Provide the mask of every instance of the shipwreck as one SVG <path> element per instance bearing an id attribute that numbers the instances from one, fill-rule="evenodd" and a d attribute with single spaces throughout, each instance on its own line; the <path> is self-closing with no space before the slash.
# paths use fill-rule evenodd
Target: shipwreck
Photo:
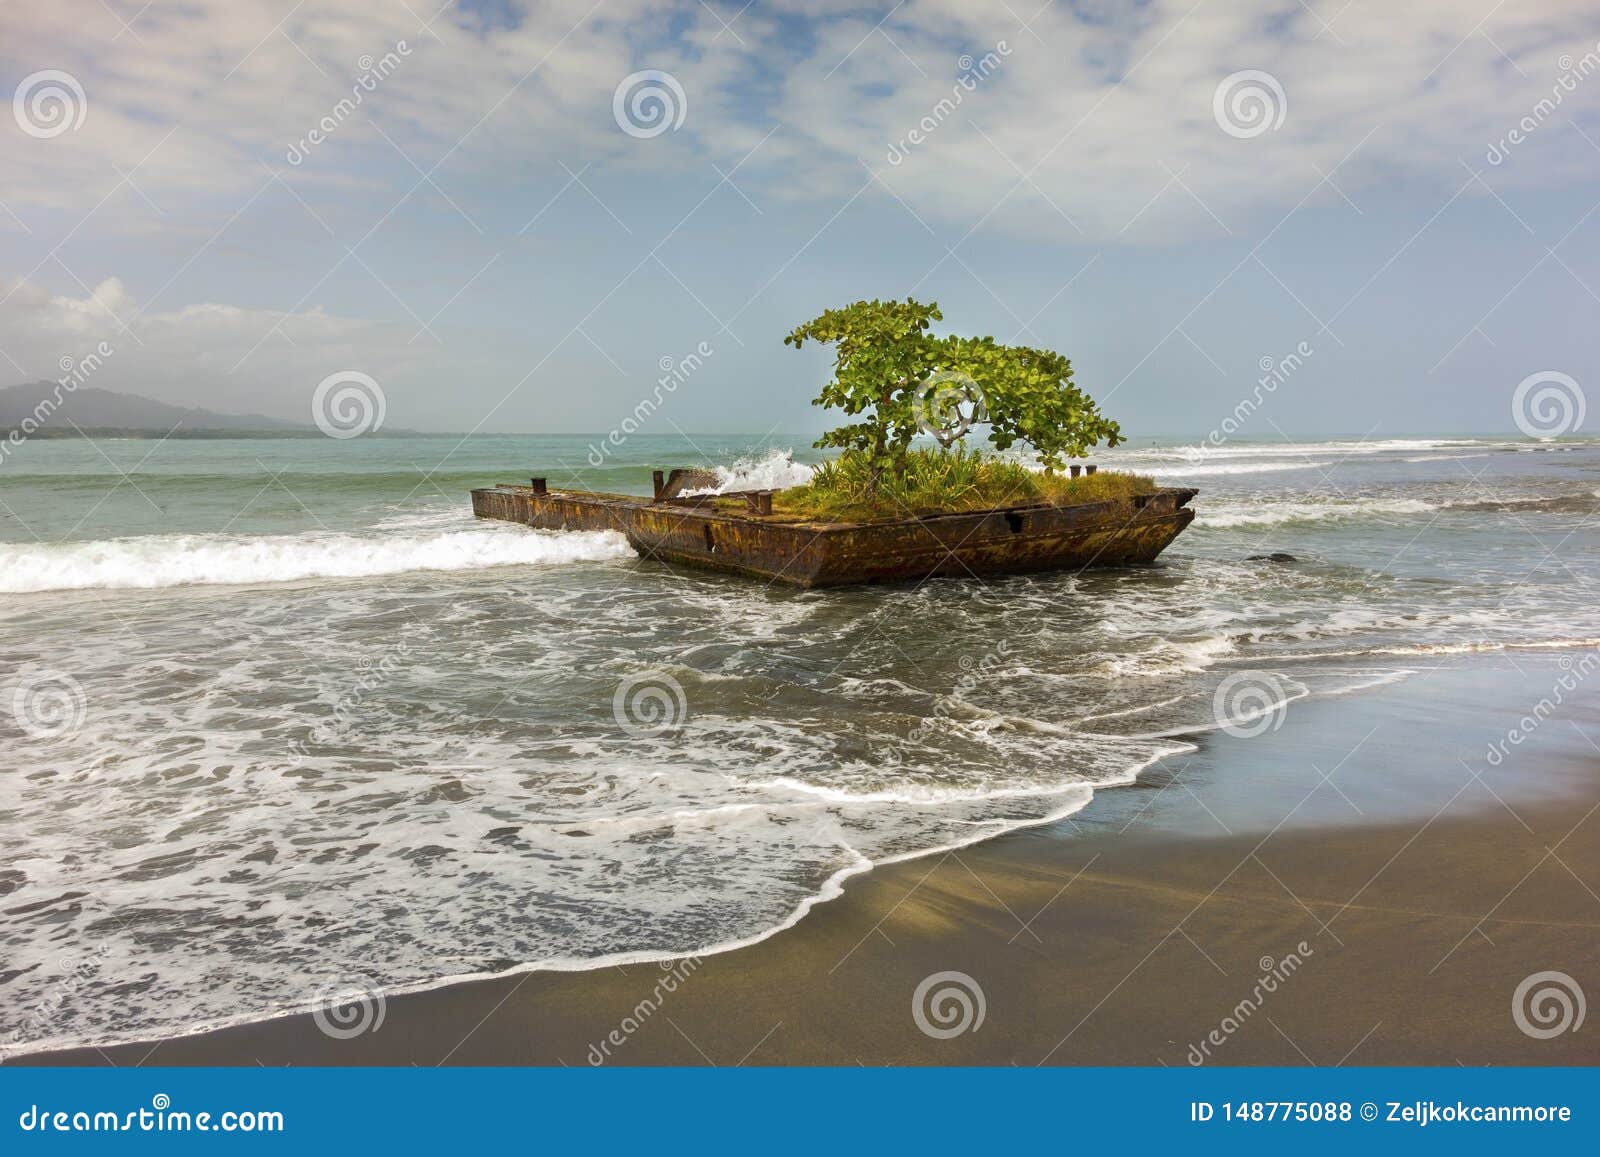
<path id="1" fill-rule="evenodd" d="M 807 588 L 918 580 L 939 576 L 972 577 L 1151 563 L 1195 517 L 1188 504 L 1198 490 L 1170 487 L 1124 498 L 1067 504 L 1036 501 L 990 509 L 927 513 L 860 521 L 819 521 L 773 511 L 773 490 L 717 492 L 718 478 L 705 470 L 654 471 L 652 497 L 550 488 L 545 477 L 531 477 L 529 485 L 503 484 L 471 491 L 475 515 L 544 530 L 613 530 L 622 533 L 642 558 L 776 581 Z"/>

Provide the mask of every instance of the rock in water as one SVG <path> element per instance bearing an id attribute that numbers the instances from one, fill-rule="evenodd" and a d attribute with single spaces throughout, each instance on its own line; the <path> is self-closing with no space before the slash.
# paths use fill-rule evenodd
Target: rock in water
<path id="1" fill-rule="evenodd" d="M 1296 556 L 1282 552 L 1275 552 L 1267 554 L 1259 554 L 1247 556 L 1246 561 L 1265 561 L 1275 563 L 1295 563 L 1299 561 Z"/>

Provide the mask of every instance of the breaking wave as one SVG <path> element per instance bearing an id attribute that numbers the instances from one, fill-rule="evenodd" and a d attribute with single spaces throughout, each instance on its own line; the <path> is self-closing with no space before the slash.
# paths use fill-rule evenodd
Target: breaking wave
<path id="1" fill-rule="evenodd" d="M 1221 528 L 1256 525 L 1274 525 L 1294 522 L 1357 518 L 1375 515 L 1402 515 L 1428 513 L 1436 507 L 1419 499 L 1375 499 L 1340 502 L 1294 502 L 1274 501 L 1257 504 L 1213 505 L 1201 507 L 1198 516 L 1199 525 Z"/>
<path id="2" fill-rule="evenodd" d="M 780 489 L 805 485 L 812 477 L 813 467 L 794 461 L 792 451 L 775 450 L 762 457 L 748 457 L 739 459 L 729 466 L 715 467 L 719 482 L 716 493 L 747 490 Z"/>
<path id="3" fill-rule="evenodd" d="M 1198 525 L 1222 528 L 1386 516 L 1416 515 L 1441 511 L 1522 514 L 1570 514 L 1591 515 L 1600 510 L 1600 492 L 1586 492 L 1581 494 L 1439 503 L 1416 498 L 1357 498 L 1339 501 L 1315 501 L 1301 502 L 1272 499 L 1241 503 L 1214 502 L 1201 505 L 1198 511 Z"/>
<path id="4" fill-rule="evenodd" d="M 414 571 L 461 571 L 513 565 L 547 565 L 631 557 L 625 538 L 616 532 L 551 533 L 487 525 L 435 533 L 286 535 L 282 536 L 156 535 L 98 541 L 45 544 L 0 544 L 0 592 L 16 593 L 103 588 L 146 589 L 191 585 L 248 585 L 317 579 L 366 577 Z"/>
<path id="5" fill-rule="evenodd" d="M 1219 476 L 1285 472 L 1312 469 L 1326 469 L 1336 464 L 1333 459 L 1292 461 L 1274 460 L 1255 462 L 1199 463 L 1194 464 L 1176 463 L 1169 465 L 1159 462 L 1146 464 L 1118 463 L 1118 467 L 1131 466 L 1163 478 L 1180 477 Z"/>

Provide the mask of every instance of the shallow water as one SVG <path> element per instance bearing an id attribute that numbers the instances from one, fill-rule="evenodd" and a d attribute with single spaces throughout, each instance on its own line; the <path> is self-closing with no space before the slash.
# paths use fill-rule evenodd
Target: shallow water
<path id="1" fill-rule="evenodd" d="M 1274 726 L 1281 703 L 1399 680 L 1427 654 L 1600 646 L 1600 603 L 1595 594 L 1600 445 L 1451 439 L 1222 446 L 1203 455 L 1142 443 L 1096 459 L 1201 487 L 1197 521 L 1153 568 L 807 593 L 643 563 L 613 534 L 545 534 L 471 520 L 468 488 L 547 472 L 553 482 L 646 493 L 650 466 L 716 461 L 732 485 L 798 481 L 805 466 L 739 439 L 634 439 L 596 470 L 584 438 L 30 442 L 0 468 L 0 1043 L 103 1042 L 172 1033 L 310 1006 L 353 985 L 393 990 L 523 966 L 574 967 L 741 942 L 771 933 L 872 863 L 965 843 L 1070 812 L 1221 722 L 1241 731 Z M 1270 550 L 1296 554 L 1294 565 L 1246 561 Z"/>

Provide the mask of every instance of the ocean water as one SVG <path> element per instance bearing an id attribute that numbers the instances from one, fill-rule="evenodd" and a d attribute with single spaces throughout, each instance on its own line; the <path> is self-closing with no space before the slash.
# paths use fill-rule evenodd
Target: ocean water
<path id="1" fill-rule="evenodd" d="M 544 472 L 554 483 L 647 493 L 650 467 L 715 463 L 731 486 L 798 482 L 815 454 L 787 443 L 636 437 L 596 469 L 584 438 L 482 436 L 465 440 L 32 441 L 0 463 L 0 1047 L 145 1039 L 317 1006 L 354 988 L 391 993 L 509 969 L 586 967 L 726 947 L 771 935 L 873 864 L 961 845 L 1070 814 L 1217 728 L 1267 728 L 1302 696 L 1353 693 L 1405 677 L 1442 653 L 1600 646 L 1600 442 L 1429 438 L 1228 444 L 1200 456 L 1174 444 L 1136 443 L 1095 459 L 1201 489 L 1197 519 L 1154 567 L 808 593 L 640 562 L 615 534 L 547 534 L 471 519 L 469 488 Z M 1270 550 L 1295 554 L 1292 566 L 1247 560 Z"/>

